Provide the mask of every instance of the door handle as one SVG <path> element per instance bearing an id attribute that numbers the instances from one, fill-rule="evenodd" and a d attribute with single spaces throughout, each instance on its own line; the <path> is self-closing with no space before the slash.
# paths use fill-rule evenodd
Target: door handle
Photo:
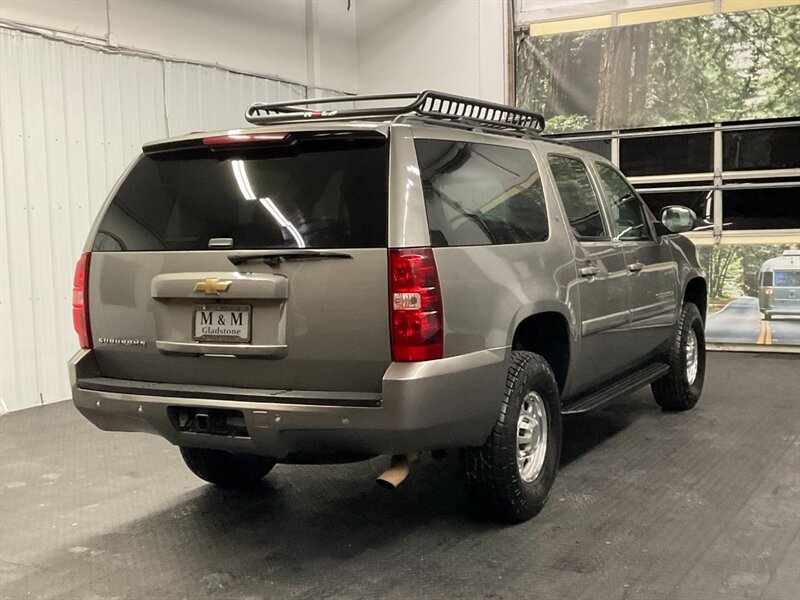
<path id="1" fill-rule="evenodd" d="M 639 272 L 643 270 L 645 266 L 644 263 L 642 263 L 637 261 L 628 265 L 627 267 L 629 271 L 634 273 Z"/>
<path id="2" fill-rule="evenodd" d="M 587 266 L 579 269 L 579 272 L 582 277 L 593 277 L 599 274 L 599 268 L 595 266 Z"/>

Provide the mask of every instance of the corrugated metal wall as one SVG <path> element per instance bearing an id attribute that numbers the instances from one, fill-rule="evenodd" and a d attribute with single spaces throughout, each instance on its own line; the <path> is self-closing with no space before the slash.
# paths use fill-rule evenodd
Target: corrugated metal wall
<path id="1" fill-rule="evenodd" d="M 66 361 L 78 346 L 71 322 L 71 290 L 73 269 L 91 224 L 109 189 L 146 141 L 197 130 L 224 129 L 245 126 L 244 111 L 249 102 L 305 97 L 305 86 L 243 75 L 210 67 L 114 53 L 0 28 L 0 258 L 0 413 L 70 397 Z"/>

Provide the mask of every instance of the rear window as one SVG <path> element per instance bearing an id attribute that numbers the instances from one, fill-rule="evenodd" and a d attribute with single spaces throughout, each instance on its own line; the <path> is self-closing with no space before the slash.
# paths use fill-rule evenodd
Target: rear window
<path id="1" fill-rule="evenodd" d="M 774 287 L 800 287 L 800 271 L 774 271 Z"/>
<path id="2" fill-rule="evenodd" d="M 432 246 L 437 247 L 525 243 L 545 241 L 548 237 L 548 221 L 540 174 L 530 151 L 502 146 L 435 140 L 417 140 L 415 144 L 421 176 Z"/>
<path id="3" fill-rule="evenodd" d="M 194 148 L 143 155 L 121 185 L 103 217 L 93 245 L 94 251 L 206 250 L 211 239 L 229 238 L 233 249 L 294 248 L 354 248 L 387 246 L 387 196 L 388 146 L 385 136 L 357 137 L 330 133 L 293 137 L 290 143 L 246 149 L 221 149 Z"/>

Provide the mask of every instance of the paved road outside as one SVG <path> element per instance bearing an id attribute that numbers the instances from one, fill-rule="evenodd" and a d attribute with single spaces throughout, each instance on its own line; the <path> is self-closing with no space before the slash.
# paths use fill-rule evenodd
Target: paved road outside
<path id="1" fill-rule="evenodd" d="M 193 477 L 179 459 L 177 450 L 161 439 L 144 434 L 106 433 L 93 428 L 67 401 L 0 416 L 0 598 L 48 600 L 522 600 L 545 599 L 596 600 L 796 600 L 800 574 L 800 359 L 794 355 L 710 353 L 705 394 L 695 409 L 684 413 L 661 412 L 646 388 L 600 411 L 566 419 L 561 469 L 547 506 L 533 522 L 507 528 L 470 517 L 456 457 L 417 465 L 406 483 L 392 493 L 373 483 L 387 459 L 337 466 L 279 466 L 251 493 L 221 492 Z"/>
<path id="2" fill-rule="evenodd" d="M 800 318 L 788 316 L 774 316 L 771 321 L 763 320 L 759 307 L 757 298 L 749 297 L 743 297 L 732 301 L 721 310 L 709 316 L 706 329 L 706 341 L 711 343 L 792 345 L 800 345 Z"/>

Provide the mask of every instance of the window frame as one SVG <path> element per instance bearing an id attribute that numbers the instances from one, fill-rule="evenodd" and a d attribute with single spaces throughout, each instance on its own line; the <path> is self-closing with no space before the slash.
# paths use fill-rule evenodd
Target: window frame
<path id="1" fill-rule="evenodd" d="M 548 170 L 558 202 L 568 228 L 574 239 L 580 243 L 590 243 L 597 242 L 606 243 L 614 241 L 614 237 L 612 234 L 615 230 L 611 221 L 609 208 L 602 190 L 598 188 L 598 183 L 591 171 L 587 162 L 582 155 L 563 152 L 546 152 L 546 161 Z M 601 219 L 606 231 L 606 235 L 602 237 L 585 237 L 577 235 L 572 226 L 553 172 L 550 163 L 551 156 L 574 160 L 581 163 L 586 171 L 591 186 L 597 199 L 600 210 Z"/>

